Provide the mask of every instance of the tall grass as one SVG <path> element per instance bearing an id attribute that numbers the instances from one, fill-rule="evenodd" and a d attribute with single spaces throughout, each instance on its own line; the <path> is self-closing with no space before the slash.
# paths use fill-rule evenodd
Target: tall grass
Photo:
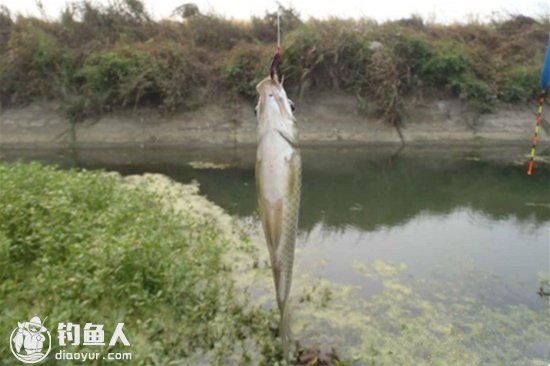
<path id="1" fill-rule="evenodd" d="M 272 13 L 243 22 L 226 19 L 215 14 L 204 14 L 193 4 L 178 7 L 170 20 L 153 21 L 139 0 L 121 0 L 102 5 L 85 0 L 67 5 L 60 17 L 54 21 L 22 16 L 14 17 L 5 6 L 0 9 L 0 100 L 4 106 L 22 105 L 36 100 L 53 99 L 61 101 L 69 118 L 76 121 L 88 115 L 112 110 L 147 105 L 160 108 L 164 112 L 198 107 L 213 96 L 255 99 L 254 84 L 266 75 L 275 46 L 276 14 Z M 492 111 L 498 102 L 512 103 L 529 101 L 537 92 L 537 80 L 547 38 L 548 19 L 535 20 L 523 16 L 509 17 L 484 24 L 478 23 L 444 25 L 427 23 L 418 17 L 382 23 L 367 19 L 350 20 L 336 19 L 302 21 L 293 8 L 282 8 L 284 31 L 281 71 L 286 74 L 290 94 L 303 95 L 314 90 L 339 89 L 356 95 L 359 100 L 372 102 L 378 112 L 394 124 L 399 124 L 407 97 L 421 93 L 426 96 L 459 98 L 481 112 Z"/>

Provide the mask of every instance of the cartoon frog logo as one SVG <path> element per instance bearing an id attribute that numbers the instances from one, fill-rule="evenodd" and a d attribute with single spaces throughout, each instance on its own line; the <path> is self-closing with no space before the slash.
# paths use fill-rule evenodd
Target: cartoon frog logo
<path id="1" fill-rule="evenodd" d="M 10 348 L 15 357 L 24 363 L 30 364 L 39 362 L 45 359 L 51 350 L 51 335 L 38 316 L 34 316 L 29 322 L 18 322 L 18 327 L 13 330 L 10 337 Z M 44 347 L 44 343 L 48 344 L 47 350 L 44 354 L 42 351 Z"/>

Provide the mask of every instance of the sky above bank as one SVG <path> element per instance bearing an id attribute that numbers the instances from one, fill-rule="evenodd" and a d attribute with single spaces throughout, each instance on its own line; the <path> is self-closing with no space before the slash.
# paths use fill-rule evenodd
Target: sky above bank
<path id="1" fill-rule="evenodd" d="M 459 22 L 466 22 L 472 20 L 488 21 L 492 18 L 520 14 L 535 17 L 548 17 L 550 13 L 550 0 L 420 0 L 410 1 L 336 0 L 330 1 L 308 0 L 298 1 L 280 1 L 284 6 L 291 5 L 305 18 L 311 17 L 324 18 L 333 16 L 340 17 L 368 17 L 380 21 L 404 18 L 414 14 L 419 15 L 426 20 L 442 23 Z M 196 4 L 202 12 L 212 11 L 224 16 L 237 19 L 248 19 L 254 15 L 262 16 L 266 11 L 274 11 L 277 7 L 275 1 L 241 0 L 226 1 L 228 0 L 170 0 L 160 1 L 144 0 L 148 11 L 157 19 L 170 17 L 173 9 L 182 4 L 192 2 Z M 20 13 L 26 15 L 39 15 L 37 0 L 0 0 L 0 4 L 6 5 L 14 14 Z M 48 17 L 56 18 L 60 13 L 67 0 L 42 0 L 43 9 Z M 96 2 L 107 4 L 109 0 L 97 0 Z"/>

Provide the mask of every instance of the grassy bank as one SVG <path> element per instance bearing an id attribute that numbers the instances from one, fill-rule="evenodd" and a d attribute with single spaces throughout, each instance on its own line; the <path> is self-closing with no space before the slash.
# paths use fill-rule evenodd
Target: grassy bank
<path id="1" fill-rule="evenodd" d="M 60 322 L 104 324 L 107 344 L 117 322 L 125 322 L 125 332 L 131 344 L 130 349 L 119 345 L 109 351 L 133 352 L 132 365 L 204 364 L 215 365 L 250 364 L 275 364 L 278 359 L 276 341 L 270 327 L 271 318 L 261 308 L 244 305 L 244 297 L 233 288 L 232 268 L 224 258 L 227 253 L 247 249 L 246 239 L 236 240 L 216 224 L 218 219 L 206 207 L 208 201 L 197 195 L 196 187 L 178 191 L 177 198 L 186 204 L 170 207 L 160 189 L 152 194 L 151 187 L 169 189 L 167 184 L 153 179 L 144 184 L 101 172 L 61 171 L 37 164 L 4 164 L 0 166 L 0 326 L 5 340 L 18 323 L 33 316 L 48 317 L 46 324 L 53 336 L 52 353 L 59 351 L 56 326 Z M 107 352 L 107 347 L 70 346 L 62 348 L 68 352 Z M 1 364 L 13 364 L 7 341 L 0 344 Z M 50 355 L 47 364 L 55 364 L 55 359 Z"/>
<path id="2" fill-rule="evenodd" d="M 12 15 L 6 7 L 0 9 L 0 99 L 4 107 L 20 105 L 37 100 L 59 100 L 68 118 L 77 121 L 87 116 L 120 108 L 155 106 L 168 113 L 178 109 L 192 109 L 214 98 L 229 106 L 237 98 L 255 99 L 255 84 L 266 75 L 274 49 L 276 16 L 271 13 L 243 22 L 201 13 L 197 7 L 188 4 L 177 8 L 171 20 L 153 21 L 139 0 L 124 0 L 105 6 L 86 1 L 70 3 L 58 19 L 50 20 Z M 499 102 L 516 103 L 531 100 L 537 92 L 539 72 L 547 39 L 548 18 L 537 20 L 521 16 L 498 18 L 489 23 L 471 22 L 467 24 L 442 25 L 426 22 L 417 17 L 384 23 L 379 23 L 367 18 L 356 20 L 337 19 L 304 21 L 291 9 L 282 9 L 283 29 L 283 52 L 280 69 L 287 77 L 286 85 L 292 97 L 320 89 L 341 89 L 356 95 L 359 112 L 383 114 L 390 123 L 398 123 L 406 113 L 403 98 L 418 100 L 431 96 L 459 97 L 480 113 L 492 111 Z"/>

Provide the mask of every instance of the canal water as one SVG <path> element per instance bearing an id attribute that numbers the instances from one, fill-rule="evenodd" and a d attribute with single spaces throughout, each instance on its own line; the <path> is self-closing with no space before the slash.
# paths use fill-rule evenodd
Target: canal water
<path id="1" fill-rule="evenodd" d="M 511 148 L 472 149 L 419 149 L 331 147 L 303 149 L 303 188 L 295 271 L 300 278 L 295 283 L 293 332 L 312 346 L 335 347 L 347 358 L 366 364 L 467 364 L 547 365 L 550 358 L 550 320 L 549 303 L 544 293 L 550 291 L 547 285 L 550 262 L 550 170 L 547 165 L 536 167 L 534 176 L 527 177 L 523 150 Z M 257 222 L 257 205 L 254 181 L 254 148 L 196 149 L 159 148 L 155 149 L 18 150 L 0 151 L 1 160 L 37 160 L 62 166 L 117 171 L 123 174 L 162 173 L 182 183 L 198 181 L 202 194 L 242 221 Z"/>

